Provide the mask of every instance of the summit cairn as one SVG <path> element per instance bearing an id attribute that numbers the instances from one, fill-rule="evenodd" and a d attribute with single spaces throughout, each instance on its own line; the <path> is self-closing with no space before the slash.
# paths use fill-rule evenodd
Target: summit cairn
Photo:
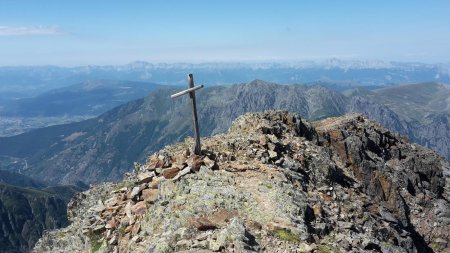
<path id="1" fill-rule="evenodd" d="M 194 143 L 190 141 L 169 146 L 149 157 L 145 164 L 140 165 L 121 182 L 99 185 L 77 195 L 68 206 L 68 213 L 71 223 L 69 227 L 45 233 L 35 247 L 36 252 L 279 252 L 449 252 L 450 203 L 450 165 L 433 151 L 410 143 L 402 137 L 389 131 L 360 114 L 352 114 L 311 123 L 306 122 L 297 115 L 283 111 L 269 111 L 246 114 L 237 118 L 227 133 L 203 139 L 203 154 L 199 155 L 186 151 Z"/>

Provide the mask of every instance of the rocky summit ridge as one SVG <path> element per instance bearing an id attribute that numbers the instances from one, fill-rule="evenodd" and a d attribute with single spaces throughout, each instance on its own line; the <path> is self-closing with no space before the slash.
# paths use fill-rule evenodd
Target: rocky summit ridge
<path id="1" fill-rule="evenodd" d="M 450 165 L 433 151 L 414 144 L 359 114 L 352 114 L 310 123 L 303 121 L 299 115 L 281 111 L 267 111 L 262 113 L 248 113 L 236 119 L 228 132 L 202 140 L 203 156 L 197 156 L 188 152 L 193 140 L 169 146 L 151 156 L 145 164 L 139 165 L 119 183 L 106 183 L 92 187 L 87 191 L 76 195 L 69 204 L 68 213 L 71 225 L 65 228 L 46 232 L 35 247 L 34 252 L 335 252 L 449 252 L 450 204 Z"/>

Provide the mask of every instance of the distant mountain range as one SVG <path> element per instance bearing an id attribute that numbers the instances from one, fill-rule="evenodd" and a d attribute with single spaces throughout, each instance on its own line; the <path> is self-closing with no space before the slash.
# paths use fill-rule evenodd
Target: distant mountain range
<path id="1" fill-rule="evenodd" d="M 145 96 L 154 90 L 165 86 L 152 83 L 125 81 L 107 80 L 91 80 L 42 93 L 34 97 L 19 99 L 10 102 L 4 108 L 0 109 L 0 115 L 8 117 L 33 117 L 42 116 L 46 117 L 53 116 L 62 116 L 67 115 L 74 116 L 81 115 L 96 116 L 112 108 L 125 103 Z"/>
<path id="2" fill-rule="evenodd" d="M 368 89 L 376 89 L 403 84 L 426 82 L 450 83 L 450 64 L 434 64 L 369 61 L 343 61 L 336 58 L 318 62 L 312 61 L 273 63 L 247 63 L 217 62 L 193 64 L 189 63 L 155 64 L 139 61 L 124 65 L 67 67 L 45 66 L 28 66 L 0 67 L 0 136 L 11 136 L 42 127 L 79 121 L 98 115 L 115 106 L 143 96 L 155 87 L 154 83 L 166 86 L 186 86 L 186 73 L 190 72 L 195 73 L 195 82 L 206 86 L 225 85 L 240 83 L 247 83 L 256 78 L 280 84 L 289 84 L 293 83 L 311 85 L 319 84 L 337 91 L 343 91 L 363 86 Z M 94 82 L 103 84 L 95 90 L 86 90 L 81 87 L 86 84 L 90 85 Z M 128 81 L 112 81 L 114 80 L 130 80 Z"/>
<path id="3" fill-rule="evenodd" d="M 67 184 L 81 180 L 88 183 L 120 180 L 124 172 L 129 171 L 133 168 L 133 162 L 145 160 L 149 154 L 170 143 L 181 141 L 186 137 L 191 135 L 191 113 L 186 98 L 172 100 L 168 97 L 177 89 L 163 89 L 153 92 L 146 97 L 115 108 L 96 118 L 76 123 L 54 126 L 40 129 L 16 136 L 0 139 L 0 162 L 5 169 L 22 172 L 52 184 L 59 183 Z M 391 129 L 407 135 L 413 140 L 436 150 L 449 160 L 450 145 L 449 112 L 443 103 L 434 104 L 435 98 L 447 90 L 446 86 L 435 84 L 422 84 L 395 88 L 397 93 L 401 93 L 412 101 L 420 101 L 413 105 L 421 108 L 421 116 L 416 121 L 406 117 L 405 107 L 395 103 L 404 103 L 395 97 L 385 95 L 395 92 L 387 89 L 378 91 L 358 90 L 343 94 L 321 86 L 289 85 L 282 85 L 256 80 L 247 84 L 211 87 L 198 91 L 198 104 L 201 134 L 205 136 L 224 132 L 235 118 L 244 113 L 272 109 L 285 109 L 296 112 L 308 119 L 319 119 L 331 116 L 341 115 L 347 112 L 362 112 Z M 425 96 L 419 89 L 434 90 Z M 427 99 L 428 103 L 418 103 Z"/>
<path id="4" fill-rule="evenodd" d="M 430 81 L 450 83 L 450 64 L 399 63 L 395 62 L 369 61 L 344 61 L 337 59 L 332 59 L 321 62 L 314 61 L 285 63 L 213 63 L 191 64 L 185 63 L 163 64 L 153 64 L 145 62 L 134 62 L 126 65 L 108 66 L 56 67 L 54 66 L 0 67 L 0 94 L 7 92 L 13 96 L 5 97 L 0 96 L 0 100 L 17 97 L 27 97 L 72 84 L 92 80 L 104 79 L 125 80 L 157 83 L 165 85 L 185 85 L 186 72 L 196 73 L 197 82 L 208 85 L 217 85 L 239 83 L 246 83 L 256 78 L 282 84 L 315 82 L 320 81 L 346 87 L 375 85 L 380 86 L 402 83 L 414 83 Z"/>
<path id="5" fill-rule="evenodd" d="M 117 106 L 136 99 L 141 98 L 147 95 L 152 91 L 166 86 L 145 82 L 106 80 L 90 80 L 61 88 L 54 89 L 32 97 L 1 101 L 1 97 L 2 93 L 0 93 L 0 136 L 10 136 L 19 134 L 34 129 L 54 125 L 74 122 L 83 120 L 97 116 Z M 5 96 L 9 94 L 10 93 L 3 93 Z"/>

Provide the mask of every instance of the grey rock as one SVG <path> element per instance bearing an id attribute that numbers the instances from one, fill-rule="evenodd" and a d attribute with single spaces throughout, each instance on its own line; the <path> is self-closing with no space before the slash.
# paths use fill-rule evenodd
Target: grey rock
<path id="1" fill-rule="evenodd" d="M 141 191 L 140 187 L 138 186 L 135 187 L 134 186 L 130 194 L 130 199 L 134 199 L 138 196 Z"/>

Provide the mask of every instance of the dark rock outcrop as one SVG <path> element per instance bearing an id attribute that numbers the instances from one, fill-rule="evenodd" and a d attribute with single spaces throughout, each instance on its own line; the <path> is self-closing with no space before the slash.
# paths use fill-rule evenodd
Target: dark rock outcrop
<path id="1" fill-rule="evenodd" d="M 346 166 L 357 181 L 361 183 L 361 189 L 375 201 L 366 207 L 374 214 L 380 216 L 380 218 L 396 225 L 391 228 L 390 240 L 396 240 L 409 252 L 432 252 L 430 238 L 425 239 L 424 237 L 432 237 L 436 240 L 444 238 L 448 241 L 446 230 L 450 227 L 449 217 L 443 219 L 436 216 L 436 214 L 445 212 L 444 206 L 448 206 L 449 188 L 448 181 L 449 165 L 434 152 L 417 145 L 411 144 L 398 135 L 373 123 L 369 123 L 362 115 L 353 115 L 338 119 L 327 119 L 317 124 L 316 128 L 323 138 L 320 142 L 334 150 L 332 157 Z M 406 233 L 408 237 L 400 236 L 397 232 Z"/>
<path id="2" fill-rule="evenodd" d="M 23 188 L 4 184 L 0 184 L 0 251 L 5 253 L 12 252 L 29 252 L 40 237 L 45 229 L 54 229 L 63 227 L 68 225 L 67 214 L 67 204 L 74 193 L 82 189 L 68 186 L 55 188 L 54 187 L 43 189 Z"/>

